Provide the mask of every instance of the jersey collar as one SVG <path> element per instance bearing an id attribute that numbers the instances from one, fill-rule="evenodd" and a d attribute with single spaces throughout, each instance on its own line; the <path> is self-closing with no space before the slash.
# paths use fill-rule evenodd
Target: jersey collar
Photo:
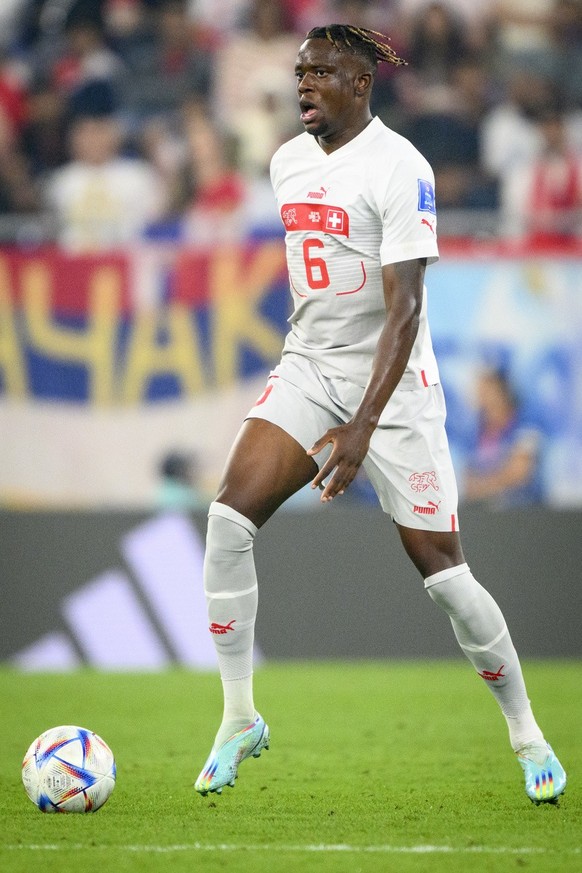
<path id="1" fill-rule="evenodd" d="M 316 138 L 307 133 L 304 134 L 312 139 L 312 146 L 316 153 L 321 156 L 321 161 L 328 161 L 343 157 L 368 145 L 376 135 L 378 130 L 382 123 L 378 116 L 374 116 L 367 126 L 357 136 L 329 154 L 326 154 L 319 144 Z"/>

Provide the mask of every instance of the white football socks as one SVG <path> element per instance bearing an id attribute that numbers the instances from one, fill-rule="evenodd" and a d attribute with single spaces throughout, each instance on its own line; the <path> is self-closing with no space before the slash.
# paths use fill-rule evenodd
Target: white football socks
<path id="1" fill-rule="evenodd" d="M 497 700 L 507 721 L 512 748 L 516 750 L 529 743 L 543 742 L 543 735 L 534 718 L 528 697 L 519 660 L 501 611 L 494 599 L 473 577 L 466 563 L 435 574 L 425 579 L 425 586 L 431 598 L 448 613 L 455 635 L 462 649 Z"/>
<path id="2" fill-rule="evenodd" d="M 210 505 L 204 567 L 204 585 L 211 631 L 217 654 L 224 695 L 223 719 L 213 746 L 218 747 L 234 733 L 249 725 L 255 717 L 252 683 L 254 631 L 258 602 L 258 591 L 253 552 L 253 542 L 257 529 L 251 521 L 225 504 L 214 502 Z"/>
<path id="3" fill-rule="evenodd" d="M 204 571 L 204 582 L 211 631 L 216 648 L 224 695 L 223 720 L 215 741 L 216 748 L 234 733 L 252 722 L 256 714 L 253 698 L 252 665 L 255 623 L 258 603 L 258 591 L 252 544 L 258 529 L 250 520 L 225 504 L 214 502 L 210 505 Z M 506 719 L 513 749 L 544 742 L 543 735 L 533 716 L 518 657 L 500 609 L 489 593 L 475 580 L 466 563 L 435 574 L 425 579 L 425 586 L 431 598 L 448 614 L 459 645 L 496 698 Z"/>

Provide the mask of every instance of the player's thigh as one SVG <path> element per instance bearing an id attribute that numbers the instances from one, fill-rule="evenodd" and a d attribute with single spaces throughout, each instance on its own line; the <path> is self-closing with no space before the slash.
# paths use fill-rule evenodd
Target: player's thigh
<path id="1" fill-rule="evenodd" d="M 252 521 L 258 527 L 262 526 L 279 506 L 314 477 L 318 467 L 297 441 L 280 427 L 264 419 L 252 418 L 244 422 L 230 452 L 219 488 L 216 500 L 230 506 Z"/>
<path id="2" fill-rule="evenodd" d="M 390 400 L 370 443 L 370 449 L 364 463 L 365 470 L 377 493 L 382 507 L 398 525 L 411 529 L 452 533 L 458 530 L 458 492 L 444 425 L 445 419 L 445 408 L 440 384 L 425 388 L 397 391 Z"/>
<path id="3" fill-rule="evenodd" d="M 307 449 L 329 428 L 339 423 L 337 418 L 320 403 L 316 403 L 304 390 L 280 377 L 271 375 L 265 390 L 249 413 L 229 456 L 217 500 L 226 503 L 253 521 L 257 526 L 261 526 L 280 505 L 315 477 L 321 458 L 315 460 L 306 454 Z"/>
<path id="4" fill-rule="evenodd" d="M 397 528 L 403 545 L 407 554 L 424 579 L 443 570 L 458 566 L 465 562 L 459 532 L 439 531 L 405 527 L 397 523 Z"/>

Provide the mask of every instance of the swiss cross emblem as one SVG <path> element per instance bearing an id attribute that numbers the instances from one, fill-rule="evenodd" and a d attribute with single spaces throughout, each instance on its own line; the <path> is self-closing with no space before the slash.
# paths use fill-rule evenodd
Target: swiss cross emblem
<path id="1" fill-rule="evenodd" d="M 327 214 L 326 224 L 326 228 L 335 232 L 341 232 L 343 229 L 344 213 L 336 210 L 330 209 Z"/>
<path id="2" fill-rule="evenodd" d="M 349 215 L 341 206 L 325 205 L 306 203 L 284 203 L 280 209 L 280 214 L 287 233 L 318 230 L 316 231 L 332 235 L 349 237 L 350 224 Z"/>

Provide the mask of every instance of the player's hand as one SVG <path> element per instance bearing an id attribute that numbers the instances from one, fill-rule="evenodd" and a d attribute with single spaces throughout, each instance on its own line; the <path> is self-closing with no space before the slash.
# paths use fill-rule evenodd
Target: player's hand
<path id="1" fill-rule="evenodd" d="M 328 430 L 306 453 L 311 456 L 317 455 L 323 448 L 331 443 L 333 447 L 331 454 L 311 483 L 312 488 L 322 488 L 321 502 L 331 501 L 335 496 L 342 495 L 355 477 L 367 453 L 371 434 L 368 428 L 364 429 L 352 422 Z M 325 479 L 333 472 L 330 482 L 325 483 Z"/>

